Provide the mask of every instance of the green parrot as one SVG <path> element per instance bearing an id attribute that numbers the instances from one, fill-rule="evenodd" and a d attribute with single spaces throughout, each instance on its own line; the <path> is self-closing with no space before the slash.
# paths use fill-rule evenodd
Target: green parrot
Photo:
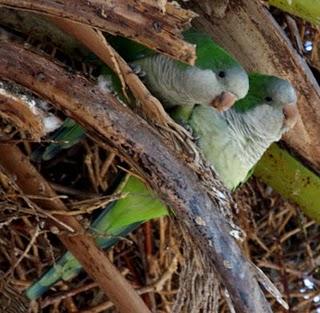
<path id="1" fill-rule="evenodd" d="M 178 106 L 184 108 L 184 117 L 186 120 L 195 104 L 201 104 L 213 107 L 220 111 L 224 111 L 233 105 L 235 101 L 241 99 L 247 94 L 249 87 L 248 75 L 239 63 L 212 40 L 207 34 L 193 29 L 183 32 L 184 39 L 190 43 L 196 45 L 196 61 L 194 66 L 188 65 L 161 54 L 158 54 L 151 50 L 141 45 L 126 38 L 120 37 L 109 36 L 108 40 L 124 59 L 129 62 L 133 68 L 141 77 L 143 81 L 153 94 L 160 99 L 166 109 Z"/>
<path id="2" fill-rule="evenodd" d="M 284 132 L 290 129 L 295 123 L 297 119 L 296 95 L 293 87 L 288 81 L 272 76 L 257 74 L 251 74 L 249 78 L 250 82 L 250 90 L 245 98 L 236 102 L 232 108 L 225 112 L 219 112 L 211 107 L 204 105 L 195 105 L 187 122 L 197 138 L 197 143 L 206 160 L 211 164 L 222 181 L 232 191 L 247 179 L 249 172 L 272 142 L 279 140 Z M 119 238 L 125 236 L 142 223 L 152 218 L 156 218 L 168 214 L 168 210 L 146 186 L 134 176 L 129 176 L 121 185 L 118 190 L 127 193 L 126 197 L 116 201 L 107 207 L 93 223 L 90 229 L 93 234 L 97 236 L 97 243 L 102 248 L 108 248 L 115 244 Z M 29 299 L 35 299 L 39 297 L 52 285 L 60 279 L 69 279 L 75 276 L 81 269 L 81 265 L 68 251 L 41 279 L 27 289 L 26 294 Z M 175 110 L 175 118 L 179 119 L 179 110 Z M 74 126 L 83 134 L 83 130 L 75 123 Z"/>

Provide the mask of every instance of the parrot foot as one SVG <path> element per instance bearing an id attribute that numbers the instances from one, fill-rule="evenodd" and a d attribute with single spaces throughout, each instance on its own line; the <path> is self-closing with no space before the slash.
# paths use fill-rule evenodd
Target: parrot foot
<path id="1" fill-rule="evenodd" d="M 175 121 L 185 129 L 193 136 L 193 132 L 194 133 L 192 128 L 188 123 L 188 122 L 181 118 L 180 120 L 180 118 L 176 118 Z"/>
<path id="2" fill-rule="evenodd" d="M 131 63 L 129 64 L 134 73 L 140 78 L 142 78 L 146 76 L 146 72 L 142 70 L 141 66 L 139 64 Z"/>
<path id="3" fill-rule="evenodd" d="M 192 137 L 193 135 L 193 130 L 190 125 L 184 123 L 182 123 L 186 125 L 182 125 L 190 134 L 191 132 Z"/>

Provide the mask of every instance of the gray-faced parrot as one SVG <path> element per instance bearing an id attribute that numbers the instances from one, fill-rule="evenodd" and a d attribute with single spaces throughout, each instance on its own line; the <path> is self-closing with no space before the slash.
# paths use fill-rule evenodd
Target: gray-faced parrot
<path id="1" fill-rule="evenodd" d="M 154 95 L 159 98 L 167 109 L 176 106 L 184 108 L 184 118 L 187 118 L 195 104 L 200 104 L 214 107 L 219 111 L 223 111 L 232 106 L 234 102 L 242 98 L 247 94 L 249 86 L 248 78 L 247 74 L 240 64 L 223 49 L 219 46 L 205 33 L 192 29 L 183 32 L 184 39 L 190 43 L 196 45 L 196 61 L 194 66 L 185 64 L 153 51 L 141 45 L 126 38 L 111 36 L 108 40 L 116 49 L 141 75 L 144 82 Z"/>

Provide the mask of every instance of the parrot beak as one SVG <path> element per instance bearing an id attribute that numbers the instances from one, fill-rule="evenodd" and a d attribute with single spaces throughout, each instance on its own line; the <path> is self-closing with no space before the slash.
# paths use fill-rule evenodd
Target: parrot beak
<path id="1" fill-rule="evenodd" d="M 286 104 L 283 108 L 283 113 L 285 118 L 284 122 L 284 126 L 289 130 L 289 129 L 293 128 L 297 121 L 299 116 L 299 112 L 296 103 L 288 103 L 290 104 Z"/>
<path id="2" fill-rule="evenodd" d="M 237 96 L 230 92 L 225 92 L 227 91 L 223 92 L 215 98 L 213 100 L 210 105 L 220 112 L 226 111 L 228 109 L 233 105 L 238 98 Z"/>

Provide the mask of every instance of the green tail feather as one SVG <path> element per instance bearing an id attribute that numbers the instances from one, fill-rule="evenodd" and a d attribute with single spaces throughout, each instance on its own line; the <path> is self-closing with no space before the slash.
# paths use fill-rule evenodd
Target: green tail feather
<path id="1" fill-rule="evenodd" d="M 70 280 L 78 275 L 82 269 L 81 264 L 73 256 L 70 252 L 66 252 L 58 261 L 55 265 L 50 268 L 39 280 L 26 290 L 26 295 L 28 299 L 33 300 L 37 299 L 43 295 L 52 286 L 59 281 L 62 280 L 66 281 Z M 100 248 L 103 249 L 107 249 L 113 246 L 118 242 L 120 238 L 124 237 L 141 225 L 138 223 L 134 223 L 120 230 L 107 237 L 97 240 Z"/>
<path id="2" fill-rule="evenodd" d="M 35 150 L 31 155 L 31 159 L 35 161 L 39 161 L 43 160 L 46 161 L 50 160 L 63 150 L 68 149 L 77 143 L 83 138 L 85 137 L 85 130 L 78 124 L 74 120 L 67 118 L 64 122 L 49 138 L 49 139 L 57 142 L 51 143 L 46 147 L 40 147 Z"/>
<path id="3" fill-rule="evenodd" d="M 47 161 L 51 159 L 56 156 L 59 152 L 63 150 L 68 149 L 78 143 L 81 139 L 85 137 L 85 130 L 78 124 L 74 120 L 67 118 L 61 127 L 57 131 L 54 135 L 53 140 L 59 141 L 57 143 L 53 143 L 48 146 L 45 150 L 42 156 L 43 160 Z"/>
<path id="4" fill-rule="evenodd" d="M 104 249 L 109 248 L 118 242 L 120 238 L 125 236 L 138 227 L 143 222 L 153 218 L 157 218 L 168 214 L 166 207 L 160 201 L 140 180 L 132 175 L 121 183 L 116 192 L 121 192 L 128 195 L 126 197 L 118 200 L 107 206 L 90 227 L 90 232 L 96 237 L 96 241 L 99 247 Z M 54 284 L 60 280 L 68 280 L 76 276 L 82 268 L 78 261 L 73 257 L 71 253 L 67 252 L 58 262 L 35 283 L 26 290 L 26 296 L 31 300 L 37 299 L 44 293 Z"/>

